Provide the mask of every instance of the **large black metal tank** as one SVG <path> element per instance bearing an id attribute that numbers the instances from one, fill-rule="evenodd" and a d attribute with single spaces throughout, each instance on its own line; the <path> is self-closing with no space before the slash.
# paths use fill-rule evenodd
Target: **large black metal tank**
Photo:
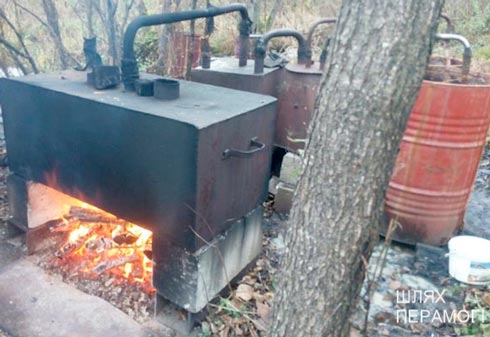
<path id="1" fill-rule="evenodd" d="M 98 91 L 86 85 L 83 73 L 65 72 L 0 80 L 0 102 L 3 112 L 9 162 L 11 171 L 22 178 L 43 183 L 153 231 L 155 237 L 164 238 L 176 245 L 194 251 L 226 229 L 229 224 L 259 206 L 265 197 L 271 156 L 275 118 L 276 100 L 272 97 L 180 80 L 180 98 L 172 101 L 162 101 L 152 97 L 141 97 L 121 89 Z"/>

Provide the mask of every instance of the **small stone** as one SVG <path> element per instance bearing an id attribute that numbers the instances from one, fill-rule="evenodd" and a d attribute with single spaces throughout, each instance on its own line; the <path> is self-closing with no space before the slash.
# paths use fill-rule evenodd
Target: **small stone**
<path id="1" fill-rule="evenodd" d="M 302 161 L 301 157 L 291 152 L 289 152 L 284 156 L 283 161 L 281 167 L 281 171 L 280 176 L 281 180 L 291 185 L 295 185 L 298 181 L 301 173 L 302 167 Z"/>

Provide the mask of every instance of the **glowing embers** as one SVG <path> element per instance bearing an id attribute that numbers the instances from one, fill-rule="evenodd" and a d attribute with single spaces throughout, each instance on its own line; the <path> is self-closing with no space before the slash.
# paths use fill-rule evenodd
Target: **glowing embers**
<path id="1" fill-rule="evenodd" d="M 60 243 L 55 252 L 56 262 L 71 277 L 75 276 L 79 277 L 98 278 L 102 274 L 110 274 L 114 277 L 112 283 L 139 283 L 143 291 L 151 294 L 154 290 L 151 285 L 152 267 L 151 253 L 152 232 L 136 225 L 117 218 L 111 214 L 86 204 L 79 206 L 71 206 L 68 213 L 59 219 L 50 221 L 48 225 L 51 232 L 58 233 L 63 236 Z"/>

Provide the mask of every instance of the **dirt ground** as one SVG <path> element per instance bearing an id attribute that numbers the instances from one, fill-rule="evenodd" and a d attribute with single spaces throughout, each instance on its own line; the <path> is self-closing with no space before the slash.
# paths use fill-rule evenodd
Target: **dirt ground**
<path id="1" fill-rule="evenodd" d="M 445 289 L 448 295 L 446 307 L 430 309 L 441 310 L 452 308 L 469 309 L 482 306 L 490 311 L 490 287 L 470 287 L 457 282 L 448 276 L 447 261 L 444 256 L 446 252 L 445 248 L 430 248 L 423 246 L 409 247 L 393 244 L 388 248 L 387 263 L 380 278 L 378 289 L 371 295 L 368 327 L 369 337 L 386 336 L 487 336 L 489 326 L 484 324 L 462 325 L 435 325 L 431 322 L 423 324 L 404 324 L 396 321 L 396 311 L 405 308 L 396 301 L 396 291 L 400 289 L 420 289 L 430 288 Z M 251 336 L 255 337 L 264 336 L 271 316 L 274 288 L 279 260 L 284 251 L 285 218 L 270 211 L 271 203 L 266 203 L 265 237 L 263 242 L 264 250 L 254 266 L 237 282 L 227 294 L 213 300 L 207 307 L 207 315 L 200 325 L 199 337 L 222 336 Z M 481 163 L 466 218 L 467 230 L 483 233 L 481 228 L 490 217 L 490 149 L 487 148 Z M 6 180 L 8 168 L 0 167 L 0 267 L 8 262 L 25 254 L 25 246 L 19 231 L 7 224 L 8 214 L 8 206 Z M 358 309 L 352 318 L 353 328 L 352 337 L 359 336 L 364 323 L 366 312 L 367 295 L 364 290 L 359 302 Z M 376 259 L 383 253 L 383 242 L 378 245 L 370 264 L 374 267 Z M 3 133 L 0 133 L 0 154 L 4 152 Z M 0 323 L 0 337 L 12 337 L 2 328 Z M 486 228 L 487 238 L 490 238 L 490 233 Z"/>

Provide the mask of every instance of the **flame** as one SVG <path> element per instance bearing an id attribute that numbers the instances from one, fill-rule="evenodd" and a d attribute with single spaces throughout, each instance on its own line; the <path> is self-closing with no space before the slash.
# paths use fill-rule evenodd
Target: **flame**
<path id="1" fill-rule="evenodd" d="M 77 217 L 69 213 L 63 217 L 61 227 L 67 227 L 66 237 L 57 253 L 59 264 L 69 264 L 70 269 L 79 274 L 83 274 L 94 279 L 103 273 L 111 273 L 117 282 L 127 281 L 140 283 L 143 290 L 152 293 L 154 289 L 151 284 L 153 268 L 152 260 L 146 255 L 151 251 L 152 237 L 152 232 L 135 224 L 119 219 L 113 215 L 84 202 L 80 202 L 69 205 L 68 210 L 75 206 L 101 217 L 105 221 L 88 221 L 81 216 Z"/>

